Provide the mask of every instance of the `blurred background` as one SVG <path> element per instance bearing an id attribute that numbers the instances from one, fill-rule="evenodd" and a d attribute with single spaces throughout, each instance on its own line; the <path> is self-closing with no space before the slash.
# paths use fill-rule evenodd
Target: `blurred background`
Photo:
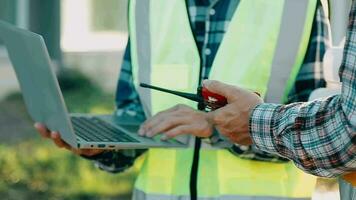
<path id="1" fill-rule="evenodd" d="M 0 0 L 0 20 L 4 20 L 21 27 L 43 35 L 45 40 L 64 95 L 69 112 L 110 113 L 114 108 L 114 93 L 125 47 L 127 40 L 127 0 Z M 36 132 L 24 106 L 17 81 L 5 48 L 0 40 L 0 199 L 130 199 L 134 179 L 140 166 L 141 159 L 136 163 L 135 167 L 124 173 L 118 174 L 110 174 L 100 171 L 90 162 L 72 154 L 54 147 L 50 141 L 42 140 Z M 320 179 L 313 200 L 329 199 L 338 199 L 337 182 L 333 179 Z"/>
<path id="2" fill-rule="evenodd" d="M 114 108 L 114 93 L 118 77 L 124 49 L 127 41 L 127 0 L 0 0 L 0 19 L 40 34 L 44 37 L 58 77 L 68 108 L 71 112 L 110 113 Z M 0 40 L 0 199 L 129 199 L 135 176 L 138 167 L 133 168 L 125 173 L 119 174 L 110 174 L 99 170 L 90 162 L 63 150 L 56 149 L 50 141 L 42 140 L 35 131 L 23 103 L 17 80 L 2 42 Z"/>

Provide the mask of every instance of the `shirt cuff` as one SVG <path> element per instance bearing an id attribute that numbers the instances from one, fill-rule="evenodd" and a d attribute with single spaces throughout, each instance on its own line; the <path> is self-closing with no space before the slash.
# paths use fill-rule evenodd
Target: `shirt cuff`
<path id="1" fill-rule="evenodd" d="M 274 132 L 274 120 L 278 111 L 281 106 L 280 104 L 271 104 L 263 103 L 255 107 L 250 115 L 249 126 L 250 134 L 253 141 L 257 148 L 264 151 L 271 153 L 278 154 L 278 151 L 275 139 Z"/>

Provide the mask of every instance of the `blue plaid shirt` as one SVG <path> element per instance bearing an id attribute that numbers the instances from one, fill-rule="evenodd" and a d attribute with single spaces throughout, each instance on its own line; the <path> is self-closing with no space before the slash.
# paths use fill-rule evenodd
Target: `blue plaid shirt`
<path id="1" fill-rule="evenodd" d="M 341 95 L 337 95 L 307 103 L 299 103 L 288 105 L 266 104 L 262 104 L 256 107 L 251 115 L 250 124 L 250 131 L 254 141 L 258 148 L 262 150 L 278 154 L 294 161 L 298 167 L 307 172 L 320 176 L 331 177 L 339 175 L 344 173 L 356 171 L 356 1 L 353 1 L 349 22 L 348 32 L 343 60 L 339 73 L 342 84 L 342 90 Z"/>
<path id="2" fill-rule="evenodd" d="M 229 25 L 230 21 L 238 6 L 240 0 L 188 0 L 189 13 L 193 30 L 202 59 L 202 75 L 201 79 L 206 79 L 210 72 L 211 67 L 219 46 Z M 314 89 L 325 86 L 325 82 L 323 78 L 322 68 L 321 64 L 324 53 L 329 44 L 328 23 L 327 17 L 324 14 L 322 7 L 319 5 L 316 12 L 312 30 L 311 37 L 305 59 L 293 88 L 289 95 L 289 102 L 302 101 L 307 101 L 309 95 Z M 116 103 L 117 107 L 117 112 L 123 112 L 135 115 L 143 120 L 145 117 L 138 95 L 134 87 L 132 79 L 132 73 L 130 49 L 130 42 L 128 42 L 124 57 L 117 89 Z M 107 171 L 114 172 L 118 172 L 130 167 L 136 158 L 144 152 L 144 150 L 122 150 L 118 151 L 107 151 L 97 156 L 93 157 L 99 167 Z M 286 161 L 286 159 L 259 150 L 253 146 L 234 146 L 230 151 L 237 156 L 248 159 L 278 162 Z"/>

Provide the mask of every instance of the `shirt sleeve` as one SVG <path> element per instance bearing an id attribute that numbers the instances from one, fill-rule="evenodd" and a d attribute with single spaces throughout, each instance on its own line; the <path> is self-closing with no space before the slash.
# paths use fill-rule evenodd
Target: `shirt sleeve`
<path id="1" fill-rule="evenodd" d="M 328 177 L 332 177 L 356 170 L 356 80 L 356 23 L 355 19 L 356 1 L 353 1 L 351 12 L 347 37 L 343 60 L 340 70 L 340 77 L 342 84 L 342 90 L 341 94 L 305 103 L 296 103 L 287 105 L 269 104 L 263 104 L 256 106 L 250 117 L 250 133 L 254 142 L 259 149 L 269 152 L 278 154 L 294 161 L 296 166 L 309 173 L 320 176 Z"/>
<path id="2" fill-rule="evenodd" d="M 131 52 L 130 54 L 130 38 L 125 51 L 122 67 L 121 65 L 121 70 L 116 93 L 116 105 L 117 109 L 115 114 L 118 115 L 123 115 L 123 114 L 135 117 L 141 121 L 145 120 L 145 115 L 141 104 L 139 98 L 138 94 L 135 89 L 132 79 Z M 92 157 L 84 157 L 90 160 L 93 160 L 97 167 L 108 172 L 115 173 L 124 171 L 129 168 L 133 165 L 135 160 L 147 150 L 145 149 L 131 149 L 129 150 L 117 150 L 113 151 L 109 150 L 105 151 L 102 153 Z"/>
<path id="3" fill-rule="evenodd" d="M 132 68 L 131 58 L 130 37 L 128 41 L 124 56 L 120 74 L 117 87 L 115 100 L 117 109 L 117 112 L 125 112 L 129 114 L 134 115 L 139 119 L 144 120 L 145 116 L 142 105 L 140 101 L 139 96 L 137 92 L 133 83 Z"/>

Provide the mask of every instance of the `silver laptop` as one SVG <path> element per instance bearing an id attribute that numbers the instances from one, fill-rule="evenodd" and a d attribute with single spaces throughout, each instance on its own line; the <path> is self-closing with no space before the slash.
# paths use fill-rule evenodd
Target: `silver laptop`
<path id="1" fill-rule="evenodd" d="M 138 136 L 137 131 L 141 121 L 127 115 L 123 116 L 109 115 L 68 114 L 54 71 L 52 70 L 51 63 L 43 38 L 39 35 L 26 30 L 21 29 L 0 20 L 0 38 L 5 44 L 11 61 L 16 73 L 28 112 L 34 121 L 43 123 L 51 130 L 60 132 L 62 139 L 73 147 L 79 148 L 121 149 L 136 148 L 169 147 L 187 147 L 189 142 L 174 140 L 162 141 L 158 138 L 149 138 Z"/>

